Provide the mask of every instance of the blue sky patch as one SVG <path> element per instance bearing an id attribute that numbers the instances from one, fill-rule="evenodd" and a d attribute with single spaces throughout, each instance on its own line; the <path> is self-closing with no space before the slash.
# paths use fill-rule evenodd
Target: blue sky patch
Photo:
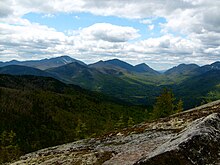
<path id="1" fill-rule="evenodd" d="M 161 31 L 161 24 L 162 24 L 166 23 L 166 19 L 161 17 L 155 18 L 148 18 L 146 19 L 151 19 L 152 24 L 147 24 L 141 23 L 143 19 L 142 20 L 138 19 L 131 19 L 123 18 L 112 16 L 98 16 L 88 13 L 62 13 L 50 14 L 44 15 L 46 14 L 32 13 L 28 13 L 23 16 L 23 18 L 28 20 L 33 23 L 33 22 L 48 26 L 53 28 L 57 30 L 58 31 L 66 33 L 69 30 L 78 30 L 92 25 L 98 23 L 109 23 L 114 25 L 123 26 L 127 26 L 132 27 L 138 30 L 141 37 L 136 40 L 141 40 L 149 38 L 153 38 L 162 36 Z M 154 28 L 150 29 L 150 26 Z"/>

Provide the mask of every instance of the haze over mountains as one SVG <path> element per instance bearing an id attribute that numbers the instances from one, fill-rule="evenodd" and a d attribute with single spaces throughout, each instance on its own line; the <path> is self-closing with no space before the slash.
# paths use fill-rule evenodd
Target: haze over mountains
<path id="1" fill-rule="evenodd" d="M 186 108 L 190 108 L 201 103 L 201 101 L 208 97 L 210 92 L 217 91 L 213 97 L 217 97 L 218 95 L 220 81 L 218 77 L 220 77 L 220 62 L 216 62 L 212 64 L 203 66 L 199 66 L 195 64 L 181 64 L 168 70 L 163 73 L 161 73 L 151 68 L 146 64 L 142 63 L 135 66 L 120 60 L 115 59 L 104 61 L 99 61 L 95 63 L 87 65 L 81 61 L 72 58 L 67 56 L 63 56 L 55 58 L 31 61 L 18 61 L 0 62 L 0 74 L 25 75 L 31 75 L 48 77 L 52 77 L 69 84 L 75 84 L 87 89 L 104 93 L 108 95 L 113 96 L 134 104 L 143 104 L 152 105 L 162 89 L 165 88 L 171 88 L 178 99 L 183 99 Z M 214 82 L 212 77 L 216 77 Z M 188 100 L 189 96 L 193 99 Z"/>

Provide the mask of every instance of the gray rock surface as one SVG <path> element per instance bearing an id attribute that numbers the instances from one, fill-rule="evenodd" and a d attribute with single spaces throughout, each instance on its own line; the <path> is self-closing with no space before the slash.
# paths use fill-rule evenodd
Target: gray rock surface
<path id="1" fill-rule="evenodd" d="M 220 156 L 220 113 L 214 113 L 207 117 L 198 119 L 193 122 L 185 129 L 179 133 L 178 133 L 168 141 L 143 158 L 135 164 L 140 165 L 146 164 L 153 165 L 159 164 L 164 165 L 180 164 L 191 165 L 196 164 L 200 165 L 211 164 L 217 164 L 218 159 Z"/>
<path id="2" fill-rule="evenodd" d="M 65 165 L 90 165 L 94 164 L 97 165 L 101 164 L 108 165 L 130 165 L 134 164 L 139 165 L 145 164 L 150 165 L 154 165 L 158 164 L 165 165 L 188 165 L 219 164 L 220 152 L 220 101 L 219 101 L 184 112 L 165 118 L 150 122 L 143 123 L 130 128 L 125 129 L 118 132 L 113 132 L 102 136 L 98 138 L 88 139 L 53 147 L 48 148 L 22 156 L 19 161 L 10 164 L 15 165 L 38 164 L 45 165 L 50 165 L 54 164 Z"/>

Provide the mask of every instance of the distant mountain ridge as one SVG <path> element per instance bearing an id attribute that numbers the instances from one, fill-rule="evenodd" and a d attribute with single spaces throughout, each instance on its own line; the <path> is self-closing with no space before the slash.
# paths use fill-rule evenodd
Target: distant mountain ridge
<path id="1" fill-rule="evenodd" d="M 95 68 L 100 70 L 101 68 L 102 72 L 104 69 L 105 71 L 110 69 L 117 70 L 119 71 L 133 73 L 131 72 L 140 73 L 146 73 L 155 75 L 160 73 L 146 65 L 148 64 L 142 63 L 134 66 L 126 62 L 122 61 L 118 59 L 111 59 L 113 60 L 101 61 L 97 62 L 93 64 L 90 64 L 89 67 Z"/>
<path id="2" fill-rule="evenodd" d="M 188 74 L 192 71 L 198 68 L 199 68 L 199 66 L 195 64 L 181 64 L 179 65 L 174 67 L 166 71 L 164 74 L 168 75 L 181 74 Z"/>
<path id="3" fill-rule="evenodd" d="M 107 64 L 110 64 L 118 67 L 124 69 L 128 71 L 133 71 L 133 67 L 134 68 L 131 64 L 129 64 L 126 62 L 122 61 L 118 59 L 114 59 L 105 61 Z"/>
<path id="4" fill-rule="evenodd" d="M 220 62 L 218 61 L 216 62 L 215 62 L 209 65 L 205 65 L 198 68 L 193 71 L 195 74 L 200 75 L 198 74 L 203 74 L 209 71 L 214 70 L 220 70 Z"/>
<path id="5" fill-rule="evenodd" d="M 99 61 L 88 65 L 81 61 L 70 57 L 66 55 L 63 56 L 46 59 L 36 60 L 31 60 L 23 61 L 13 60 L 5 62 L 0 62 L 0 67 L 2 67 L 10 65 L 19 65 L 31 67 L 39 69 L 44 70 L 61 66 L 75 62 L 76 62 L 82 65 L 87 66 L 91 68 L 102 69 L 121 69 L 125 71 L 132 72 L 142 73 L 161 74 L 169 75 L 174 74 L 183 74 L 188 73 L 192 71 L 198 73 L 204 73 L 210 70 L 220 70 L 220 62 L 218 61 L 215 62 L 209 65 L 199 66 L 196 64 L 179 64 L 179 65 L 164 71 L 160 72 L 153 69 L 146 64 L 145 63 L 141 63 L 134 66 L 124 61 L 117 59 L 106 60 L 106 61 L 101 60 Z"/>
<path id="6" fill-rule="evenodd" d="M 208 96 L 209 93 L 214 91 L 213 98 L 220 98 L 220 91 L 218 87 L 220 83 L 219 76 L 220 78 L 220 62 L 216 62 L 212 64 L 203 66 L 199 66 L 195 64 L 181 64 L 168 70 L 164 73 L 159 73 L 144 63 L 139 64 L 134 66 L 121 60 L 116 59 L 104 61 L 99 61 L 95 63 L 87 65 L 84 63 L 66 56 L 56 58 L 34 61 L 35 67 L 43 67 L 48 69 L 42 70 L 28 66 L 30 61 L 22 62 L 22 65 L 27 64 L 27 66 L 13 65 L 20 62 L 15 60 L 8 63 L 0 63 L 0 74 L 23 75 L 29 75 L 49 77 L 55 78 L 65 83 L 78 85 L 83 88 L 104 93 L 104 94 L 115 97 L 127 102 L 134 104 L 143 104 L 150 105 L 154 104 L 156 98 L 160 93 L 161 89 L 166 88 L 172 89 L 176 97 L 184 100 L 187 109 L 197 105 Z M 215 79 L 215 83 L 208 83 L 214 81 L 212 80 Z M 10 66 L 3 66 L 6 64 Z"/>
<path id="7" fill-rule="evenodd" d="M 47 72 L 43 71 L 39 69 L 34 68 L 26 66 L 14 65 L 7 65 L 9 66 L 0 67 L 0 74 L 18 75 L 32 75 L 36 76 L 49 77 L 54 77 L 54 76 Z"/>
<path id="8" fill-rule="evenodd" d="M 199 75 L 207 72 L 213 70 L 220 70 L 220 62 L 218 61 L 213 63 L 209 65 L 207 65 L 201 66 L 201 67 L 195 64 L 181 64 L 170 69 L 165 72 L 164 74 L 169 75 L 179 74 L 184 75 L 184 74 Z"/>
<path id="9" fill-rule="evenodd" d="M 81 61 L 74 59 L 68 56 L 59 56 L 61 57 L 57 57 L 48 59 L 37 60 L 21 61 L 13 60 L 8 62 L 0 63 L 0 67 L 11 65 L 18 65 L 27 66 L 43 70 L 50 68 L 57 67 L 68 64 L 73 62 L 77 62 L 81 64 L 82 65 L 87 65 Z"/>

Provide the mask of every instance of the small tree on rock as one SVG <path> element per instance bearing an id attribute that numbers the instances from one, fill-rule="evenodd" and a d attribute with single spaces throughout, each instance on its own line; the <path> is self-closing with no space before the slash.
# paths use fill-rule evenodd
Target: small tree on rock
<path id="1" fill-rule="evenodd" d="M 183 101 L 180 99 L 176 106 L 176 113 L 179 113 L 183 111 Z"/>
<path id="2" fill-rule="evenodd" d="M 118 121 L 115 125 L 116 129 L 120 129 L 124 127 L 125 125 L 124 121 L 123 116 L 120 116 L 119 120 Z"/>
<path id="3" fill-rule="evenodd" d="M 128 122 L 128 127 L 132 127 L 134 124 L 133 118 L 131 117 L 129 117 Z"/>

